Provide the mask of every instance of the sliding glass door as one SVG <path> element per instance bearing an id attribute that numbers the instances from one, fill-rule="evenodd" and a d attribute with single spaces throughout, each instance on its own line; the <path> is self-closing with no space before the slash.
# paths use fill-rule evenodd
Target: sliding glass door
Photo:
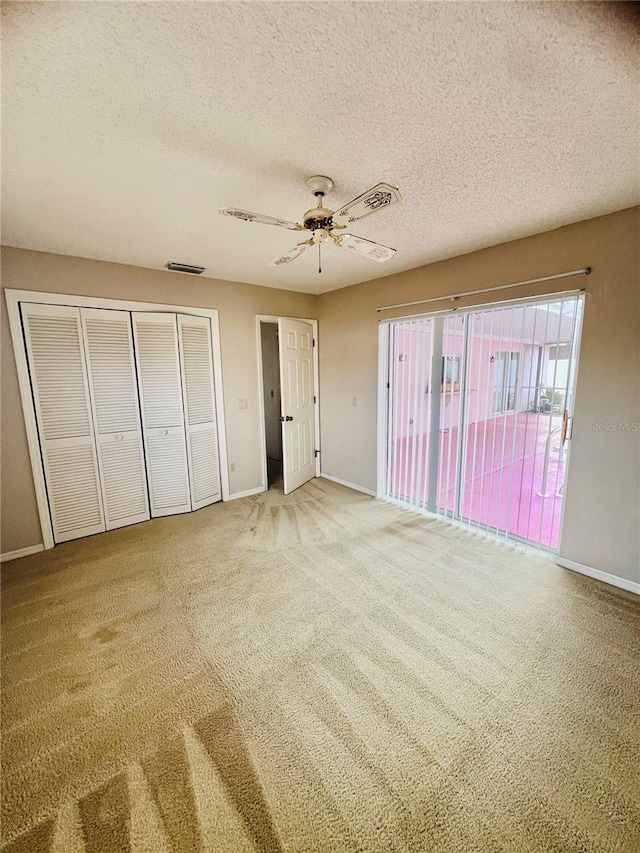
<path id="1" fill-rule="evenodd" d="M 583 295 L 574 293 L 550 299 L 513 303 L 389 322 L 383 330 L 386 357 L 382 362 L 387 380 L 386 428 L 380 434 L 384 443 L 382 497 L 460 521 L 472 529 L 483 530 L 553 550 L 558 546 L 562 508 L 569 420 L 572 409 Z"/>

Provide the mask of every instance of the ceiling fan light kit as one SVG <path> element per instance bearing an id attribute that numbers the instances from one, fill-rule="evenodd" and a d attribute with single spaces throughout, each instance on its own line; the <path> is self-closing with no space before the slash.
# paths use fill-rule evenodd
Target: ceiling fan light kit
<path id="1" fill-rule="evenodd" d="M 311 232 L 310 238 L 299 243 L 291 250 L 273 262 L 270 266 L 278 266 L 289 263 L 297 258 L 310 246 L 318 245 L 319 265 L 318 272 L 321 272 L 320 253 L 322 243 L 330 238 L 338 247 L 350 250 L 378 262 L 385 262 L 394 256 L 396 250 L 369 240 L 344 232 L 349 224 L 401 201 L 401 197 L 397 188 L 383 182 L 376 185 L 336 211 L 324 207 L 324 197 L 334 186 L 332 179 L 326 176 L 317 175 L 309 178 L 304 182 L 316 200 L 316 206 L 306 211 L 302 218 L 302 224 L 254 213 L 236 208 L 226 208 L 218 210 L 220 214 L 230 216 L 250 222 L 273 225 L 291 230 Z"/>

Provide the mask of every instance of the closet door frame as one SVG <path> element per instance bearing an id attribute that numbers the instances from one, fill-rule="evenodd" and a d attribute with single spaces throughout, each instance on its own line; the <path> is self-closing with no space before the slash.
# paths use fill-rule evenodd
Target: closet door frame
<path id="1" fill-rule="evenodd" d="M 23 302 L 85 308 L 102 308 L 132 312 L 149 312 L 183 314 L 210 318 L 212 337 L 214 383 L 216 399 L 216 418 L 218 437 L 222 495 L 222 500 L 226 502 L 230 498 L 227 454 L 219 322 L 219 312 L 213 309 L 121 300 L 36 291 L 7 289 L 5 295 L 22 405 L 44 549 L 51 549 L 55 545 L 42 461 L 39 436 L 29 374 L 26 349 L 19 306 Z"/>

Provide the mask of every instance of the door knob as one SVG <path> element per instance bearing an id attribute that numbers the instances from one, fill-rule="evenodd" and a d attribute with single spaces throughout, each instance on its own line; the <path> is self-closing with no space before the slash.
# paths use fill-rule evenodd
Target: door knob
<path id="1" fill-rule="evenodd" d="M 287 415 L 285 418 L 286 421 L 293 421 L 293 417 Z"/>

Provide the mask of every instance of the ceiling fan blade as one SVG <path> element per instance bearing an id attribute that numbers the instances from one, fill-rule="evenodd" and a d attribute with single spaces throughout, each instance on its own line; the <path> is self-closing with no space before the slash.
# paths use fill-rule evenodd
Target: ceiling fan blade
<path id="1" fill-rule="evenodd" d="M 374 212 L 388 207 L 401 201 L 401 196 L 398 190 L 387 183 L 381 182 L 337 210 L 332 217 L 334 224 L 343 225 L 356 221 Z"/>
<path id="2" fill-rule="evenodd" d="M 389 260 L 395 255 L 396 250 L 351 234 L 344 234 L 337 238 L 335 242 L 342 248 L 349 249 L 378 262 L 384 262 Z"/>
<path id="3" fill-rule="evenodd" d="M 285 228 L 292 230 L 304 230 L 302 226 L 297 223 L 285 220 L 267 216 L 235 208 L 225 208 L 218 211 L 220 214 L 251 222 L 256 222 L 262 224 L 272 225 Z"/>
<path id="4" fill-rule="evenodd" d="M 304 241 L 288 252 L 270 264 L 270 266 L 278 266 L 290 263 L 302 254 L 312 243 L 312 241 Z"/>

